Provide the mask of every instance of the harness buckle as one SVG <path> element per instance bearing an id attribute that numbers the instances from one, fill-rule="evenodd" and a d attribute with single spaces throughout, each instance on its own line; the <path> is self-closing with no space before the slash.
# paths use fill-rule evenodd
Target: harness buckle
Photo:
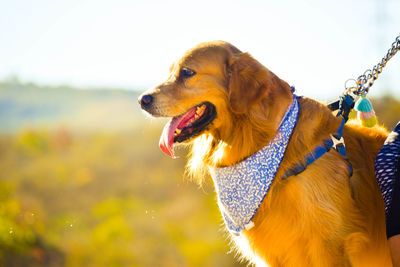
<path id="1" fill-rule="evenodd" d="M 332 147 L 337 150 L 337 148 L 338 150 L 337 145 L 343 145 L 345 148 L 345 144 L 343 136 L 340 137 L 340 139 L 336 138 L 334 135 L 330 134 L 332 142 L 333 142 L 333 146 Z"/>

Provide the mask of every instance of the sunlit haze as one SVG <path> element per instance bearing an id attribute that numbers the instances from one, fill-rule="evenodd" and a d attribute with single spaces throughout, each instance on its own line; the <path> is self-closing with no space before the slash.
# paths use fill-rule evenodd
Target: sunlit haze
<path id="1" fill-rule="evenodd" d="M 218 39 L 230 42 L 243 51 L 249 52 L 277 75 L 296 87 L 299 93 L 325 100 L 331 99 L 342 92 L 345 79 L 355 78 L 382 58 L 400 31 L 400 2 L 392 0 L 324 1 L 311 0 L 303 1 L 210 1 L 126 1 L 122 0 L 108 1 L 64 1 L 44 0 L 38 1 L 0 1 L 0 80 L 16 74 L 21 80 L 53 85 L 66 84 L 81 87 L 117 87 L 142 90 L 155 85 L 167 77 L 169 65 L 185 51 L 200 42 Z M 371 91 L 373 95 L 391 93 L 400 94 L 400 55 L 396 55 L 389 63 Z"/>
<path id="2" fill-rule="evenodd" d="M 210 160 L 224 166 L 239 161 L 253 153 L 259 154 L 272 146 L 285 153 L 270 160 L 275 162 L 284 156 L 286 162 L 298 160 L 317 146 L 316 142 L 329 134 L 327 122 L 333 120 L 321 107 L 321 114 L 311 114 L 309 108 L 318 113 L 314 103 L 301 101 L 297 124 L 294 116 L 286 120 L 297 125 L 287 149 L 282 139 L 285 126 L 280 127 L 273 141 L 257 153 L 255 148 L 272 138 L 274 124 L 287 102 L 275 96 L 279 109 L 264 116 L 250 111 L 242 115 L 233 105 L 230 113 L 220 99 L 211 99 L 213 109 L 201 96 L 174 102 L 171 97 L 145 97 L 138 103 L 138 94 L 163 82 L 169 76 L 169 66 L 189 49 L 201 42 L 223 40 L 250 54 L 278 76 L 296 88 L 298 94 L 326 102 L 335 100 L 343 93 L 345 80 L 357 77 L 381 61 L 400 32 L 400 0 L 202 0 L 198 1 L 156 0 L 0 0 L 0 266 L 87 267 L 119 266 L 208 267 L 244 267 L 250 265 L 229 240 L 224 220 L 228 213 L 217 187 L 228 187 L 228 197 L 237 198 L 231 205 L 239 207 L 249 199 L 248 194 L 267 194 L 246 183 L 219 182 L 203 172 Z M 268 242 L 284 249 L 285 240 L 290 240 L 291 248 L 314 247 L 303 252 L 305 260 L 322 259 L 316 251 L 325 232 L 334 253 L 326 262 L 348 261 L 337 248 L 343 248 L 341 239 L 373 224 L 356 225 L 364 216 L 347 192 L 372 193 L 361 183 L 348 182 L 343 160 L 330 153 L 311 170 L 284 184 L 277 180 L 280 196 L 269 197 L 263 202 L 278 202 L 271 220 L 256 213 L 259 205 L 244 208 L 255 211 L 255 230 L 272 226 L 271 236 L 282 236 L 283 240 Z M 378 119 L 379 124 L 391 131 L 400 120 L 400 51 L 388 63 L 370 91 L 375 117 L 366 99 L 359 105 L 364 124 Z M 370 130 L 346 126 L 345 141 L 351 163 L 371 179 L 373 166 L 367 166 L 373 155 L 360 153 L 375 151 L 384 138 L 382 127 Z M 190 146 L 178 146 L 178 141 L 188 143 L 198 137 L 189 164 L 193 179 L 184 174 Z M 258 239 L 241 240 L 240 245 L 258 253 L 267 260 L 269 256 L 257 245 Z M 253 164 L 287 173 L 284 165 L 269 166 L 269 160 Z M 297 236 L 286 231 L 295 215 L 302 214 L 292 229 L 300 229 Z M 370 201 L 383 199 L 375 189 Z M 379 225 L 383 225 L 383 203 L 377 202 L 382 209 Z M 174 160 L 163 153 L 174 150 Z M 368 231 L 362 230 L 361 238 L 369 238 Z M 356 172 L 351 181 L 362 181 Z M 296 261 L 288 255 L 282 262 Z M 237 169 L 245 160 L 229 168 Z M 292 213 L 280 212 L 280 206 Z M 329 234 L 330 223 L 336 228 Z M 373 210 L 368 214 L 379 214 L 378 210 Z M 327 174 L 318 173 L 322 167 Z M 290 194 L 288 201 L 280 201 Z M 234 94 L 231 103 L 237 102 Z M 261 182 L 268 178 L 259 176 Z M 278 222 L 282 216 L 282 227 Z"/>

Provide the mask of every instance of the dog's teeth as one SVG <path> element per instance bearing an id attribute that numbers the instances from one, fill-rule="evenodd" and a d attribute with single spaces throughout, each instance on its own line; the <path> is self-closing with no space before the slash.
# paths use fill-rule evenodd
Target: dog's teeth
<path id="1" fill-rule="evenodd" d="M 196 108 L 196 113 L 199 114 L 207 107 L 204 105 L 201 106 Z"/>
<path id="2" fill-rule="evenodd" d="M 182 130 L 177 128 L 175 131 L 175 134 L 178 135 L 182 132 Z"/>

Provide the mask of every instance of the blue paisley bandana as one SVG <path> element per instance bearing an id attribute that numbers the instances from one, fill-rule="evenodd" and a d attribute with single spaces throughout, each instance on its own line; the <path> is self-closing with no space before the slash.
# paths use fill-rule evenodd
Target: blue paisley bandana
<path id="1" fill-rule="evenodd" d="M 244 229 L 248 230 L 254 226 L 252 220 L 268 191 L 283 158 L 289 139 L 297 121 L 299 110 L 299 105 L 295 94 L 293 100 L 286 112 L 281 122 L 278 132 L 271 142 L 250 157 L 240 162 L 235 165 L 221 168 L 210 168 L 211 175 L 214 181 L 215 186 L 218 198 L 218 204 L 228 229 L 234 232 L 240 232 Z"/>

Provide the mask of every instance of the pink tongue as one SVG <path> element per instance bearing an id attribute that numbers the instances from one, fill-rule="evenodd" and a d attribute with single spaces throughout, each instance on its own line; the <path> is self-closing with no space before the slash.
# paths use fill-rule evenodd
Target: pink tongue
<path id="1" fill-rule="evenodd" d="M 193 108 L 184 114 L 176 117 L 173 117 L 165 126 L 159 141 L 159 145 L 162 151 L 166 154 L 172 158 L 175 158 L 174 153 L 173 144 L 174 134 L 176 129 L 183 129 L 185 126 L 196 113 L 196 108 Z"/>

